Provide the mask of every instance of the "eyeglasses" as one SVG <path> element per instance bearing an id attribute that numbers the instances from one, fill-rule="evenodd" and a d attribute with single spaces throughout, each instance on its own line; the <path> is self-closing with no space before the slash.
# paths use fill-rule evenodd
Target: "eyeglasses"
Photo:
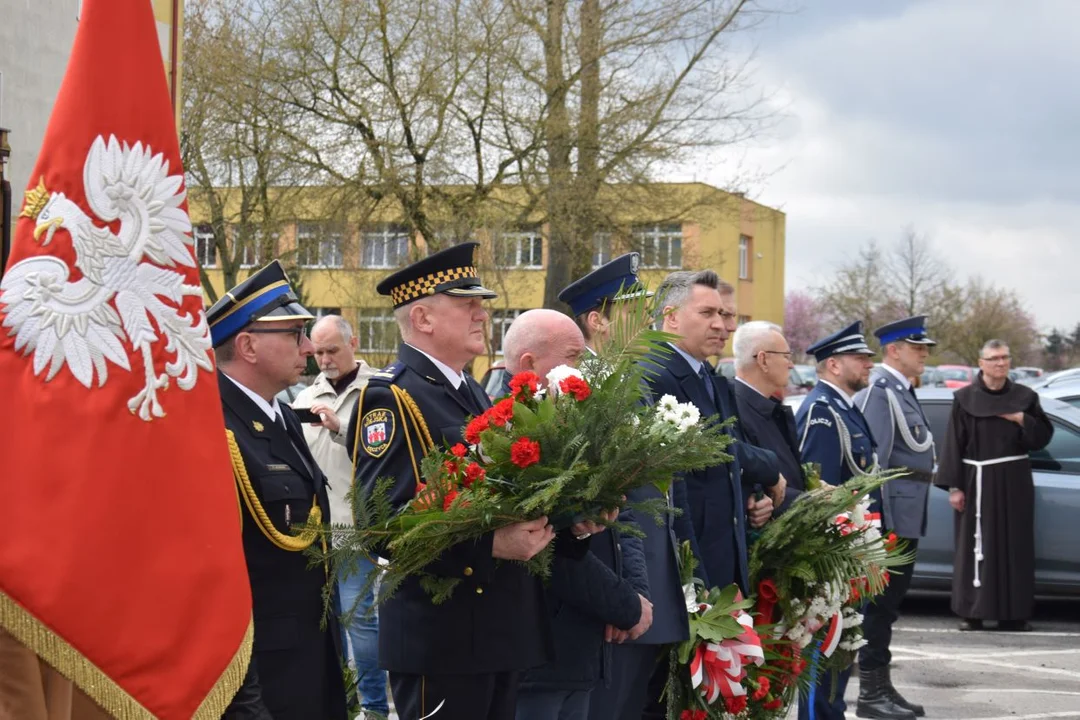
<path id="1" fill-rule="evenodd" d="M 1011 355 L 1000 355 L 991 357 L 979 358 L 983 361 L 989 363 L 997 363 L 1006 362 L 1011 359 Z"/>
<path id="2" fill-rule="evenodd" d="M 306 330 L 302 327 L 297 328 L 251 328 L 244 331 L 245 332 L 259 334 L 291 334 L 295 335 L 295 341 L 298 348 L 306 336 Z"/>
<path id="3" fill-rule="evenodd" d="M 793 351 L 781 351 L 763 350 L 759 352 L 767 354 L 775 354 L 783 356 L 789 359 L 793 356 Z"/>

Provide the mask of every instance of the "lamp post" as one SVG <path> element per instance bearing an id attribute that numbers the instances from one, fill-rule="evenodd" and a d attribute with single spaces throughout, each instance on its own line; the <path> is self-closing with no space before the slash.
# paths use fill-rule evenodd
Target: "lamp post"
<path id="1" fill-rule="evenodd" d="M 6 178 L 6 168 L 11 149 L 8 143 L 9 130 L 0 127 L 0 276 L 2 276 L 6 267 L 11 245 L 11 211 L 12 193 L 10 181 Z"/>

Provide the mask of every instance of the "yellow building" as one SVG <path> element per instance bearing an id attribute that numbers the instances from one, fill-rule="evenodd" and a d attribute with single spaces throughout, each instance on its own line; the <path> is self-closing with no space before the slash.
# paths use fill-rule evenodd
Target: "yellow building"
<path id="1" fill-rule="evenodd" d="M 735 287 L 740 322 L 755 319 L 783 323 L 785 220 L 784 213 L 701 183 L 658 184 L 642 188 L 606 188 L 604 200 L 614 232 L 597 234 L 592 252 L 594 267 L 633 249 L 642 254 L 641 277 L 653 289 L 673 270 L 712 268 Z M 353 323 L 360 341 L 360 353 L 371 365 L 384 365 L 393 355 L 398 338 L 387 298 L 379 297 L 374 287 L 384 277 L 425 250 L 423 238 L 410 239 L 385 211 L 372 213 L 363 218 L 329 221 L 319 219 L 317 188 L 294 194 L 288 202 L 295 220 L 276 223 L 272 237 L 262 242 L 244 238 L 259 237 L 260 232 L 242 233 L 240 223 L 230 224 L 225 234 L 240 261 L 238 280 L 275 257 L 293 269 L 308 307 L 318 314 L 340 314 Z M 500 361 L 503 331 L 521 311 L 542 306 L 545 272 L 550 250 L 543 222 L 507 225 L 507 209 L 521 193 L 515 187 L 505 187 L 485 226 L 467 235 L 482 243 L 480 269 L 485 284 L 501 294 L 490 305 L 489 354 L 475 361 L 472 372 L 479 378 L 492 362 Z M 225 290 L 207 208 L 193 191 L 190 210 L 195 229 L 197 255 L 218 297 Z M 226 209 L 225 220 L 240 216 Z"/>

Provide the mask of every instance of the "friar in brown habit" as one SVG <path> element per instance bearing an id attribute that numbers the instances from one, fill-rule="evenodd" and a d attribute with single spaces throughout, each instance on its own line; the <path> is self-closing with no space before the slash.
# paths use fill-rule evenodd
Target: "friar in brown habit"
<path id="1" fill-rule="evenodd" d="M 1034 601 L 1034 486 L 1028 453 L 1046 447 L 1054 431 L 1033 389 L 1009 381 L 1010 351 L 1003 341 L 992 340 L 983 347 L 979 361 L 980 372 L 972 384 L 956 392 L 935 483 L 950 490 L 950 503 L 955 511 L 955 549 L 951 607 L 963 620 L 961 630 L 980 630 L 985 620 L 998 620 L 1000 630 L 1029 630 Z"/>

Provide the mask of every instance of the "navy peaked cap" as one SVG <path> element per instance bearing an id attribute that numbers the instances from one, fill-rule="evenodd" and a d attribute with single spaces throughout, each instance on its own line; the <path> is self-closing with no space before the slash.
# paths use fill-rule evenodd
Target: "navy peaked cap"
<path id="1" fill-rule="evenodd" d="M 865 336 L 862 332 L 862 321 L 857 321 L 851 325 L 829 336 L 818 341 L 807 349 L 808 354 L 813 354 L 818 363 L 837 355 L 850 354 L 875 355 L 874 351 L 866 344 Z"/>
<path id="2" fill-rule="evenodd" d="M 262 322 L 300 319 L 309 320 L 315 317 L 301 305 L 280 262 L 275 260 L 228 291 L 207 311 L 207 318 L 210 328 L 213 346 L 217 347 L 253 322 Z"/>
<path id="3" fill-rule="evenodd" d="M 906 318 L 895 322 L 884 325 L 874 331 L 874 335 L 878 337 L 882 345 L 903 341 L 914 344 L 927 345 L 933 346 L 937 343 L 927 336 L 926 329 L 926 322 L 927 316 L 921 315 Z"/>
<path id="4" fill-rule="evenodd" d="M 610 261 L 561 290 L 558 296 L 559 300 L 569 305 L 574 315 L 581 315 L 602 306 L 605 302 L 622 300 L 653 295 L 640 284 L 637 273 L 640 263 L 640 253 L 632 252 Z"/>

